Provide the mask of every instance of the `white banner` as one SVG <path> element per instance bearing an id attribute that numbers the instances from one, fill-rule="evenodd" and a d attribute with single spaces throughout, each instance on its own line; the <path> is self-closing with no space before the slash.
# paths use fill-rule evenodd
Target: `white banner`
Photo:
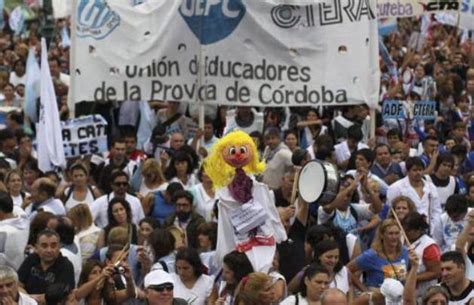
<path id="1" fill-rule="evenodd" d="M 108 6 L 101 0 L 79 0 L 75 11 L 76 26 L 72 36 L 75 53 L 73 82 L 76 87 L 74 101 L 126 100 L 163 100 L 261 106 L 305 106 L 358 104 L 366 101 L 373 106 L 377 103 L 379 90 L 378 41 L 375 0 L 325 0 L 302 6 L 276 5 L 269 1 L 241 0 L 209 0 L 205 2 L 197 0 L 151 0 L 134 7 L 129 0 L 108 1 Z"/>
<path id="2" fill-rule="evenodd" d="M 459 19 L 459 27 L 466 30 L 474 30 L 474 0 L 463 0 L 462 6 L 461 8 L 460 15 L 456 13 L 442 13 L 436 14 L 436 20 L 442 23 L 454 26 L 458 25 L 458 17 Z"/>
<path id="3" fill-rule="evenodd" d="M 78 157 L 82 155 L 90 155 L 104 152 L 108 150 L 106 129 L 107 127 L 107 122 L 101 115 L 92 115 L 84 117 L 61 122 L 62 135 L 65 155 L 67 158 Z"/>
<path id="4" fill-rule="evenodd" d="M 377 12 L 378 18 L 403 17 L 411 17 L 426 14 L 445 12 L 456 12 L 460 10 L 462 0 L 377 0 Z"/>

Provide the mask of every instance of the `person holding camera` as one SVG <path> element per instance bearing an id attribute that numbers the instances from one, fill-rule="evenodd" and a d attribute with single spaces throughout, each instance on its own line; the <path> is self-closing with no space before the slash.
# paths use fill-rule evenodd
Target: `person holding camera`
<path id="1" fill-rule="evenodd" d="M 122 245 L 110 245 L 108 249 L 106 260 L 106 265 L 114 267 L 110 270 L 107 266 L 104 271 L 106 279 L 104 282 L 99 282 L 97 287 L 100 289 L 100 285 L 104 285 L 103 288 L 105 303 L 108 305 L 112 305 L 127 304 L 136 297 L 136 289 L 131 269 L 127 261 L 128 256 Z"/>

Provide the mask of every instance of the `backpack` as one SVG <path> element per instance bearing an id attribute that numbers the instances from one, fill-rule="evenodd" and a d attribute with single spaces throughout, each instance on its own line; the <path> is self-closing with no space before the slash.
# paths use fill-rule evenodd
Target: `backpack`
<path id="1" fill-rule="evenodd" d="M 73 193 L 74 189 L 74 187 L 72 186 L 70 187 L 69 188 L 67 193 L 66 193 L 64 201 L 65 203 L 69 200 Z M 87 186 L 88 190 L 90 191 L 92 195 L 94 200 L 96 199 L 96 197 L 93 191 L 92 186 L 88 185 Z"/>
<path id="2" fill-rule="evenodd" d="M 164 271 L 168 273 L 169 273 L 169 270 L 167 265 L 164 261 L 160 260 L 157 262 L 162 266 L 163 270 Z"/>

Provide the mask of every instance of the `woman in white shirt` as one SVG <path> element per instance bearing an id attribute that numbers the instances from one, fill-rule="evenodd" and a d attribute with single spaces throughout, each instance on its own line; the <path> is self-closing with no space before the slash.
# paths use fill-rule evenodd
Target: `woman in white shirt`
<path id="1" fill-rule="evenodd" d="M 9 194 L 12 199 L 15 206 L 21 207 L 25 199 L 25 198 L 30 196 L 30 194 L 23 191 L 23 180 L 20 172 L 16 170 L 13 170 L 8 172 L 5 178 L 5 185 L 7 189 Z"/>
<path id="2" fill-rule="evenodd" d="M 176 274 L 171 274 L 175 281 L 174 296 L 180 298 L 185 299 L 189 304 L 198 305 L 205 305 L 211 293 L 213 286 L 213 278 L 204 274 L 205 268 L 201 261 L 198 252 L 192 248 L 181 248 L 176 255 Z"/>
<path id="3" fill-rule="evenodd" d="M 194 202 L 194 211 L 204 217 L 207 223 L 215 219 L 213 212 L 216 200 L 215 193 L 212 181 L 205 172 L 203 166 L 202 166 L 197 174 L 198 178 L 201 182 L 193 186 L 189 191 L 192 193 Z"/>
<path id="4" fill-rule="evenodd" d="M 184 151 L 177 151 L 173 156 L 167 169 L 165 173 L 166 178 L 168 179 L 170 183 L 174 182 L 178 182 L 182 184 L 183 188 L 187 190 L 193 186 L 199 183 L 196 177 L 193 173 L 194 169 L 192 157 Z"/>
<path id="5" fill-rule="evenodd" d="M 326 289 L 328 289 L 330 284 L 329 273 L 327 269 L 321 266 L 316 264 L 312 264 L 306 268 L 303 276 L 300 283 L 300 288 L 297 294 L 288 297 L 279 304 L 282 305 L 296 305 L 321 304 L 320 301 L 321 296 Z"/>
<path id="6" fill-rule="evenodd" d="M 143 197 L 149 194 L 147 193 L 161 191 L 165 190 L 168 184 L 163 174 L 160 164 L 154 159 L 147 159 L 142 166 L 141 173 L 142 177 L 139 189 L 139 194 Z"/>
<path id="7" fill-rule="evenodd" d="M 76 229 L 76 236 L 79 240 L 79 244 L 81 251 L 81 255 L 84 262 L 89 258 L 95 253 L 97 249 L 96 245 L 101 231 L 101 229 L 95 226 L 89 206 L 86 204 L 78 204 L 69 210 L 67 214 L 68 218 L 70 218 L 73 224 Z"/>
<path id="8" fill-rule="evenodd" d="M 349 293 L 351 287 L 350 282 L 350 277 L 348 269 L 344 266 L 340 259 L 340 252 L 339 245 L 336 241 L 327 239 L 329 240 L 324 240 L 317 244 L 314 250 L 314 257 L 313 259 L 314 263 L 320 264 L 328 270 L 330 277 L 330 288 L 337 288 L 347 294 Z"/>
<path id="9" fill-rule="evenodd" d="M 89 173 L 87 169 L 84 165 L 80 163 L 76 163 L 71 166 L 69 170 L 70 177 L 72 180 L 72 184 L 64 189 L 62 193 L 62 200 L 65 205 L 67 211 L 77 205 L 81 203 L 85 203 L 91 206 L 95 199 L 101 196 L 101 192 L 97 188 L 93 187 L 88 183 L 89 177 Z"/>

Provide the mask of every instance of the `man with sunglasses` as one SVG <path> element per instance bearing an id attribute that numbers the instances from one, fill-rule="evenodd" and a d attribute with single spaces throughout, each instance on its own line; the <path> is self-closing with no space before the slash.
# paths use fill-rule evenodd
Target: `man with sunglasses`
<path id="1" fill-rule="evenodd" d="M 162 270 L 156 270 L 149 273 L 145 276 L 144 282 L 145 292 L 146 298 L 148 305 L 186 305 L 189 303 L 182 299 L 178 298 L 174 298 L 174 281 L 170 274 Z"/>
<path id="2" fill-rule="evenodd" d="M 124 198 L 130 205 L 132 216 L 132 222 L 138 225 L 139 221 L 145 217 L 143 209 L 139 199 L 138 198 L 127 193 L 129 185 L 129 177 L 124 171 L 116 171 L 112 173 L 110 181 L 112 190 L 111 193 L 101 196 L 92 203 L 91 209 L 94 220 L 97 226 L 103 228 L 108 225 L 108 216 L 107 214 L 109 202 L 114 198 Z"/>

